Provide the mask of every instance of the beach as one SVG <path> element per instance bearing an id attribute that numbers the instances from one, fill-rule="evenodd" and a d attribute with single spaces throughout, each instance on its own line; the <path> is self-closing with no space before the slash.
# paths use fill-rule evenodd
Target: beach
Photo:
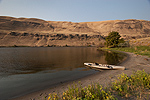
<path id="1" fill-rule="evenodd" d="M 68 89 L 68 86 L 70 86 L 74 83 L 78 83 L 80 80 L 80 84 L 84 87 L 89 85 L 93 83 L 98 83 L 105 87 L 106 86 L 110 86 L 111 82 L 113 82 L 116 78 L 117 80 L 118 75 L 124 73 L 128 75 L 129 77 L 134 72 L 138 70 L 145 70 L 145 72 L 150 73 L 150 58 L 149 58 L 146 56 L 137 55 L 132 53 L 124 52 L 125 53 L 129 56 L 121 63 L 119 65 L 126 67 L 126 70 L 103 70 L 94 74 L 72 81 L 62 83 L 61 81 L 60 84 L 55 85 L 50 88 L 48 88 L 44 90 L 42 90 L 25 95 L 11 99 L 12 100 L 44 100 L 48 97 L 49 93 L 60 93 L 60 95 L 63 91 Z"/>

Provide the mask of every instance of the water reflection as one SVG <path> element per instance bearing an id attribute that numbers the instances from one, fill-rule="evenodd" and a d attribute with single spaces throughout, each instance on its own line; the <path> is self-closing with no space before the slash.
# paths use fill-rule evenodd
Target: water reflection
<path id="1" fill-rule="evenodd" d="M 80 48 L 75 47 L 69 48 L 60 48 L 56 47 L 54 48 L 0 48 L 0 72 L 12 74 L 19 74 L 36 73 L 42 71 L 50 72 L 54 71 L 65 70 L 72 70 L 76 68 L 84 67 L 83 64 L 85 62 L 93 62 L 106 63 L 105 58 L 105 57 L 102 52 L 97 52 L 97 49 L 95 48 L 84 48 L 80 47 Z"/>
<path id="2" fill-rule="evenodd" d="M 17 74 L 24 74 L 35 73 L 43 71 L 47 72 L 51 72 L 63 70 L 69 70 L 69 71 L 73 70 L 77 68 L 82 68 L 84 67 L 83 63 L 86 62 L 109 63 L 107 64 L 116 64 L 125 57 L 122 56 L 118 53 L 102 51 L 95 49 L 97 48 L 73 47 L 60 48 L 58 47 L 50 48 L 46 48 L 42 47 L 44 48 L 0 48 L 0 73 Z"/>
<path id="3" fill-rule="evenodd" d="M 107 62 L 107 64 L 116 65 L 120 62 L 124 60 L 123 59 L 126 57 L 126 54 L 118 52 L 107 51 L 109 52 L 105 52 L 104 55 L 106 56 L 105 59 Z"/>
<path id="4" fill-rule="evenodd" d="M 76 79 L 80 78 L 96 73 L 97 71 L 85 68 L 86 67 L 82 64 L 85 62 L 96 62 L 106 64 L 115 64 L 119 62 L 122 57 L 120 57 L 120 54 L 115 54 L 111 52 L 101 51 L 97 50 L 97 48 L 85 47 L 72 47 L 60 48 L 56 47 L 48 48 L 41 47 L 43 48 L 33 48 L 29 47 L 25 48 L 19 48 L 21 47 L 17 48 L 0 48 L 0 91 L 1 89 L 0 95 L 1 99 L 6 100 L 16 96 L 27 94 L 31 92 L 38 91 L 55 85 L 63 82 L 72 81 Z"/>

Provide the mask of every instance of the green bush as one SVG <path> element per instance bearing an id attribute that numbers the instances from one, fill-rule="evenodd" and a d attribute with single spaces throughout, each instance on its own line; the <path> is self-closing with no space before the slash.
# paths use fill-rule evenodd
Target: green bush
<path id="1" fill-rule="evenodd" d="M 119 79 L 114 82 L 113 83 L 112 89 L 118 92 L 119 95 L 122 96 L 128 97 L 133 96 L 137 98 L 141 98 L 139 99 L 143 98 L 143 99 L 147 98 L 147 96 L 145 92 L 150 89 L 150 74 L 147 74 L 144 70 L 142 71 L 138 71 L 132 75 L 130 77 L 123 73 L 124 74 L 122 74 L 117 78 Z"/>
<path id="2" fill-rule="evenodd" d="M 84 88 L 80 85 L 81 86 L 77 86 L 80 84 L 76 85 L 78 84 L 75 84 L 73 85 L 66 91 L 60 96 L 57 94 L 56 93 L 52 94 L 49 95 L 48 100 L 96 100 L 94 99 L 101 100 L 116 100 L 116 98 L 112 95 L 111 95 L 110 91 L 105 91 L 101 85 L 97 84 L 93 84 L 88 86 L 89 87 L 84 87 Z"/>
<path id="3" fill-rule="evenodd" d="M 118 45 L 118 47 L 129 47 L 130 46 L 129 41 L 125 41 L 122 43 L 121 41 Z"/>
<path id="4" fill-rule="evenodd" d="M 106 46 L 109 47 L 118 47 L 119 42 L 120 43 L 124 43 L 124 39 L 122 38 L 121 40 L 120 37 L 121 37 L 119 33 L 117 32 L 113 32 L 115 31 L 111 32 L 110 32 L 108 36 L 106 38 Z"/>

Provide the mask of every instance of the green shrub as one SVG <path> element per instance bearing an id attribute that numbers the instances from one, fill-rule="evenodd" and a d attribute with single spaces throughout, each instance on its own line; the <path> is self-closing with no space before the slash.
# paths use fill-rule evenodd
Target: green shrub
<path id="1" fill-rule="evenodd" d="M 80 87 L 78 83 L 78 85 L 76 84 L 73 85 L 66 91 L 60 96 L 57 95 L 59 94 L 50 94 L 48 100 L 95 100 L 93 99 L 102 100 L 116 100 L 116 98 L 112 95 L 111 94 L 109 91 L 105 91 L 101 85 L 97 84 L 93 84 L 83 88 L 80 84 Z"/>
<path id="2" fill-rule="evenodd" d="M 111 84 L 113 85 L 112 88 L 113 90 L 117 91 L 120 96 L 123 96 L 128 97 L 133 96 L 137 98 L 147 97 L 147 95 L 145 95 L 146 90 L 150 89 L 150 74 L 147 74 L 144 70 L 142 71 L 138 71 L 136 72 L 132 75 L 130 77 L 125 74 L 121 74 L 116 81 Z"/>
<path id="3" fill-rule="evenodd" d="M 119 33 L 117 32 L 113 32 L 115 31 L 111 32 L 110 32 L 108 36 L 106 38 L 106 46 L 109 47 L 118 47 L 119 42 L 120 43 L 124 43 L 124 39 L 122 38 L 121 40 L 120 37 L 121 37 Z"/>
<path id="4" fill-rule="evenodd" d="M 125 41 L 122 43 L 121 41 L 118 45 L 118 47 L 129 47 L 130 46 L 129 41 Z"/>

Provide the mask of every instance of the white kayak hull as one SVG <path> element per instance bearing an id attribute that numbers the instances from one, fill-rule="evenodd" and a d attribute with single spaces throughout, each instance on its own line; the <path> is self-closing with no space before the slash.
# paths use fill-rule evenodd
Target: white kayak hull
<path id="1" fill-rule="evenodd" d="M 90 63 L 84 63 L 84 65 L 88 66 L 88 67 L 101 69 L 110 70 L 125 70 L 125 67 L 121 66 L 110 65 L 104 64 Z"/>

